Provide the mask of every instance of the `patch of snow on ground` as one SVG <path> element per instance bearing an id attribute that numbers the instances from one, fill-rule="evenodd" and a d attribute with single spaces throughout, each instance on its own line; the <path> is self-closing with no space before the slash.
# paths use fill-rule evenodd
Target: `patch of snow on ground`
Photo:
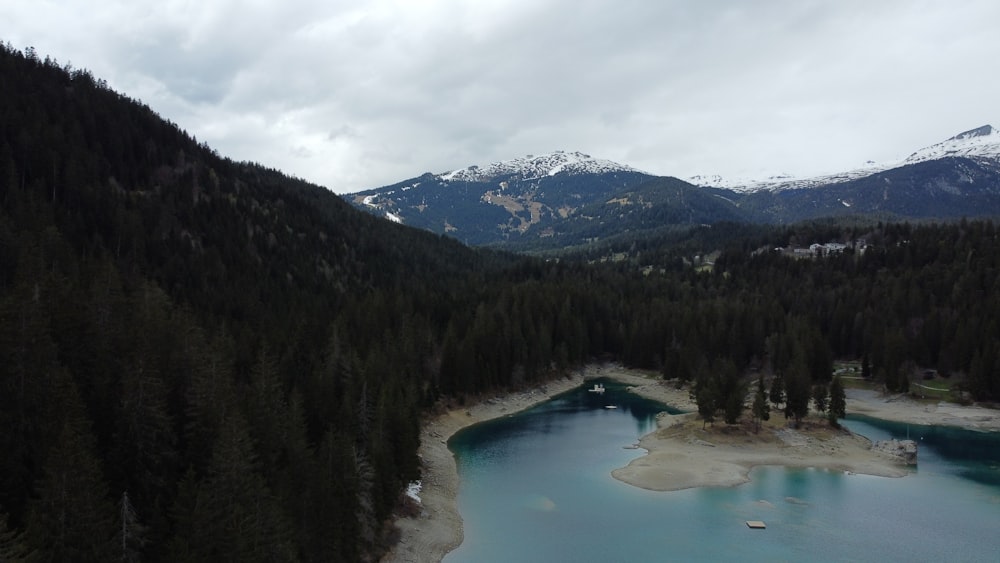
<path id="1" fill-rule="evenodd" d="M 405 494 L 408 497 L 412 499 L 417 503 L 421 503 L 421 499 L 419 495 L 422 487 L 422 484 L 420 480 L 417 480 L 410 483 L 407 488 Z"/>

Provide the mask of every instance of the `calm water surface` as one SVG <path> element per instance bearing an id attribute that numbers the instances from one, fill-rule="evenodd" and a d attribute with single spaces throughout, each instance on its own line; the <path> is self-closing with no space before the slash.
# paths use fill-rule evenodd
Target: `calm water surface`
<path id="1" fill-rule="evenodd" d="M 465 541 L 444 559 L 448 562 L 581 561 L 1000 561 L 1000 433 L 982 433 L 890 423 L 865 417 L 851 417 L 845 424 L 872 439 L 907 436 L 920 441 L 920 466 L 904 478 L 892 479 L 820 470 L 764 467 L 753 470 L 750 483 L 730 488 L 704 488 L 673 492 L 650 492 L 618 482 L 609 473 L 645 452 L 624 448 L 655 427 L 655 414 L 666 407 L 624 391 L 622 385 L 604 380 L 608 390 L 603 397 L 578 388 L 525 412 L 466 428 L 448 442 L 456 455 L 461 481 L 459 508 L 464 521 Z M 767 530 L 749 530 L 744 523 L 748 520 L 765 520 Z"/>

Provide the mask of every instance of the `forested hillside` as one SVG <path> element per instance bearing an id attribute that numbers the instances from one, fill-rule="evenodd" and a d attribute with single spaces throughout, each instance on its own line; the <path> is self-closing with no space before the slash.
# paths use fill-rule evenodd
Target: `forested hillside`
<path id="1" fill-rule="evenodd" d="M 882 225 L 854 234 L 833 227 L 747 230 L 735 223 L 720 227 L 721 234 L 635 243 L 655 265 L 624 260 L 600 266 L 583 257 L 544 261 L 469 249 L 448 238 L 382 221 L 355 210 L 329 191 L 260 166 L 226 160 L 141 104 L 110 90 L 92 75 L 8 46 L 0 49 L 0 454 L 0 559 L 34 558 L 53 561 L 354 561 L 375 559 L 392 541 L 391 515 L 405 484 L 420 476 L 416 452 L 421 415 L 443 404 L 455 404 L 545 380 L 593 359 L 610 359 L 688 379 L 723 361 L 738 375 L 755 368 L 825 381 L 834 357 L 868 358 L 876 377 L 899 390 L 913 367 L 932 367 L 961 380 L 976 399 L 1000 399 L 1000 245 L 994 224 Z M 803 260 L 755 249 L 823 240 L 866 236 L 869 249 Z M 722 250 L 714 268 L 695 270 L 684 256 Z"/>
<path id="2" fill-rule="evenodd" d="M 416 445 L 418 412 L 437 398 L 438 344 L 453 309 L 475 300 L 476 278 L 510 262 L 425 232 L 389 225 L 354 210 L 331 192 L 256 165 L 226 161 L 144 106 L 109 90 L 85 71 L 75 71 L 7 47 L 0 54 L 0 422 L 0 509 L 7 518 L 2 553 L 27 553 L 51 560 L 108 560 L 119 553 L 154 560 L 356 560 L 373 557 L 385 541 L 380 532 L 402 486 L 418 476 Z"/>

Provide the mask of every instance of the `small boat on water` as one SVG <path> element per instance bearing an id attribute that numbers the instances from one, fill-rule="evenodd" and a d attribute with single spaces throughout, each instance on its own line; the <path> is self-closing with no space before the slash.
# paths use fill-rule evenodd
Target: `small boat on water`
<path id="1" fill-rule="evenodd" d="M 603 384 L 597 383 L 595 383 L 593 387 L 590 389 L 588 389 L 588 392 L 603 394 L 605 391 Z"/>
<path id="2" fill-rule="evenodd" d="M 608 405 L 604 408 L 609 409 L 617 409 L 617 406 L 615 405 Z"/>

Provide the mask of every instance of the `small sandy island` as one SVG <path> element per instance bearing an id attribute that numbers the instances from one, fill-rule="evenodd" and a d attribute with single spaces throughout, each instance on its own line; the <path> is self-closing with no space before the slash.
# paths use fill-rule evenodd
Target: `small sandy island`
<path id="1" fill-rule="evenodd" d="M 665 491 L 704 486 L 731 486 L 746 482 L 751 468 L 760 465 L 826 468 L 832 470 L 893 477 L 905 476 L 907 469 L 893 458 L 870 450 L 871 444 L 866 438 L 828 427 L 822 419 L 805 423 L 801 429 L 790 428 L 780 413 L 772 414 L 771 420 L 755 434 L 750 423 L 728 426 L 721 422 L 704 429 L 695 414 L 673 415 L 660 414 L 656 430 L 643 437 L 638 444 L 649 452 L 611 474 L 619 480 L 645 489 Z M 459 480 L 454 457 L 446 442 L 458 430 L 479 422 L 516 413 L 584 383 L 588 378 L 607 377 L 628 385 L 634 393 L 686 411 L 697 411 L 686 390 L 653 376 L 614 365 L 592 365 L 571 376 L 529 391 L 493 398 L 472 407 L 452 410 L 425 423 L 419 452 L 424 464 L 419 516 L 396 519 L 401 534 L 399 543 L 382 560 L 389 562 L 437 562 L 463 542 L 462 520 L 457 507 Z M 1000 430 L 1000 411 L 987 408 L 917 402 L 905 396 L 884 396 L 872 391 L 848 389 L 847 411 L 888 420 L 930 425 L 949 425 L 981 430 Z"/>

